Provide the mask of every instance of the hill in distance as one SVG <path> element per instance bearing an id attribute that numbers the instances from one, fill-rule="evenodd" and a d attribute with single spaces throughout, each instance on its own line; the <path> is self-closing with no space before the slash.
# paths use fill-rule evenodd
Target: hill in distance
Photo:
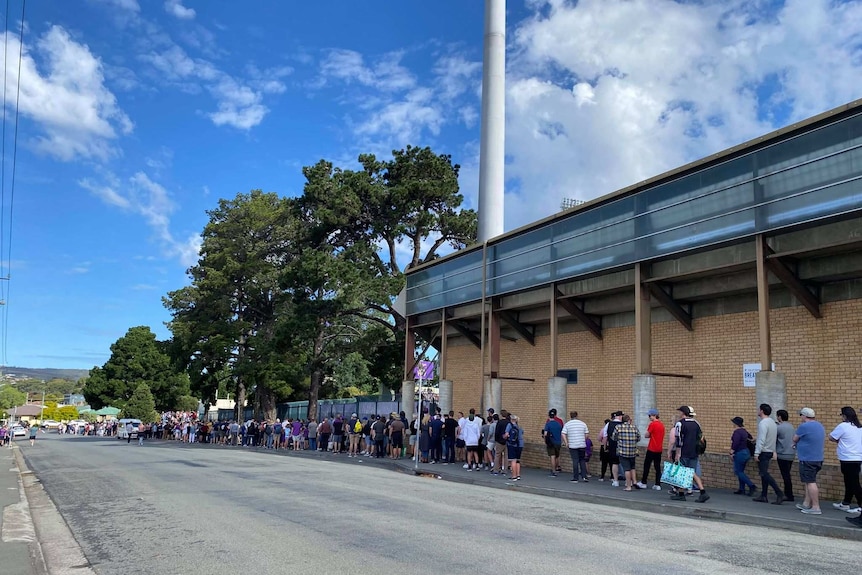
<path id="1" fill-rule="evenodd" d="M 16 379 L 34 379 L 48 381 L 54 379 L 62 379 L 76 381 L 89 375 L 89 370 L 85 369 L 69 369 L 47 368 L 30 368 L 11 366 L 2 367 L 3 376 L 14 375 Z"/>

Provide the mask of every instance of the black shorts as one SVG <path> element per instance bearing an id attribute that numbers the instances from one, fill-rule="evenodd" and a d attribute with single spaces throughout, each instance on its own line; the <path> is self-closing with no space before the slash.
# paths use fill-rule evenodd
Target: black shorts
<path id="1" fill-rule="evenodd" d="M 390 439 L 390 443 L 391 447 L 395 448 L 399 448 L 399 449 L 403 447 L 403 434 L 400 432 L 396 432 L 391 434 Z"/>
<path id="2" fill-rule="evenodd" d="M 466 445 L 464 440 L 460 439 L 456 439 L 456 440 L 455 444 L 456 448 L 464 448 L 465 446 Z"/>
<path id="3" fill-rule="evenodd" d="M 466 451 L 471 453 L 480 451 L 479 450 L 479 446 L 477 445 L 468 445 L 470 446 L 466 446 Z"/>
<path id="4" fill-rule="evenodd" d="M 822 461 L 799 461 L 799 473 L 801 482 L 805 484 L 810 483 L 816 483 L 816 477 L 822 466 Z"/>

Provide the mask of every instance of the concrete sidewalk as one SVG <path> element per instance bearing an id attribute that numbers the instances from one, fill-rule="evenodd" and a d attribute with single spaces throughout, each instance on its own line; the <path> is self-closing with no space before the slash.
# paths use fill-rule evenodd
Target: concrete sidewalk
<path id="1" fill-rule="evenodd" d="M 36 568 L 39 552 L 29 508 L 20 479 L 20 473 L 14 454 L 18 447 L 14 443 L 12 448 L 4 447 L 0 449 L 0 508 L 3 512 L 0 516 L 0 573 L 7 575 L 29 575 L 42 572 Z"/>

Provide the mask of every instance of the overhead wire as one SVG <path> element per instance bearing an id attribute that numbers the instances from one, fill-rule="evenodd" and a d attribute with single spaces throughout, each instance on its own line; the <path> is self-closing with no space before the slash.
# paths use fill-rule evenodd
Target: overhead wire
<path id="1" fill-rule="evenodd" d="M 1 284 L 5 278 L 5 290 L 4 305 L 0 306 L 3 310 L 2 341 L 2 365 L 7 365 L 8 326 L 9 312 L 9 300 L 11 277 L 12 231 L 12 224 L 16 175 L 17 169 L 17 146 L 19 127 L 20 93 L 24 38 L 26 4 L 26 0 L 22 0 L 21 23 L 19 37 L 19 53 L 16 82 L 15 123 L 13 139 L 12 171 L 10 186 L 9 215 L 8 238 L 6 245 L 6 259 L 5 264 L 6 276 L 0 279 Z M 3 129 L 3 146 L 4 170 L 5 168 L 5 127 L 6 91 L 5 86 L 7 74 L 6 70 L 7 66 L 5 48 L 4 49 L 4 76 Z M 7 0 L 6 31 L 6 38 L 8 38 L 9 31 L 8 26 L 8 0 Z M 3 259 L 2 245 L 0 243 L 0 263 Z M 0 211 L 0 220 L 2 220 L 2 211 Z M 7 236 L 1 233 L 4 238 Z M 2 262 L 0 267 L 2 271 Z"/>

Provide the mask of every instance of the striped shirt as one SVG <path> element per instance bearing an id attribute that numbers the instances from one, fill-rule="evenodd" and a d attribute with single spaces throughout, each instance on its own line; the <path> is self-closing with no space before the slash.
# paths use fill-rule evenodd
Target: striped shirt
<path id="1" fill-rule="evenodd" d="M 582 421 L 578 419 L 572 419 L 563 426 L 562 433 L 567 444 L 568 448 L 575 449 L 582 448 L 586 448 L 586 437 L 589 432 L 586 424 Z"/>

